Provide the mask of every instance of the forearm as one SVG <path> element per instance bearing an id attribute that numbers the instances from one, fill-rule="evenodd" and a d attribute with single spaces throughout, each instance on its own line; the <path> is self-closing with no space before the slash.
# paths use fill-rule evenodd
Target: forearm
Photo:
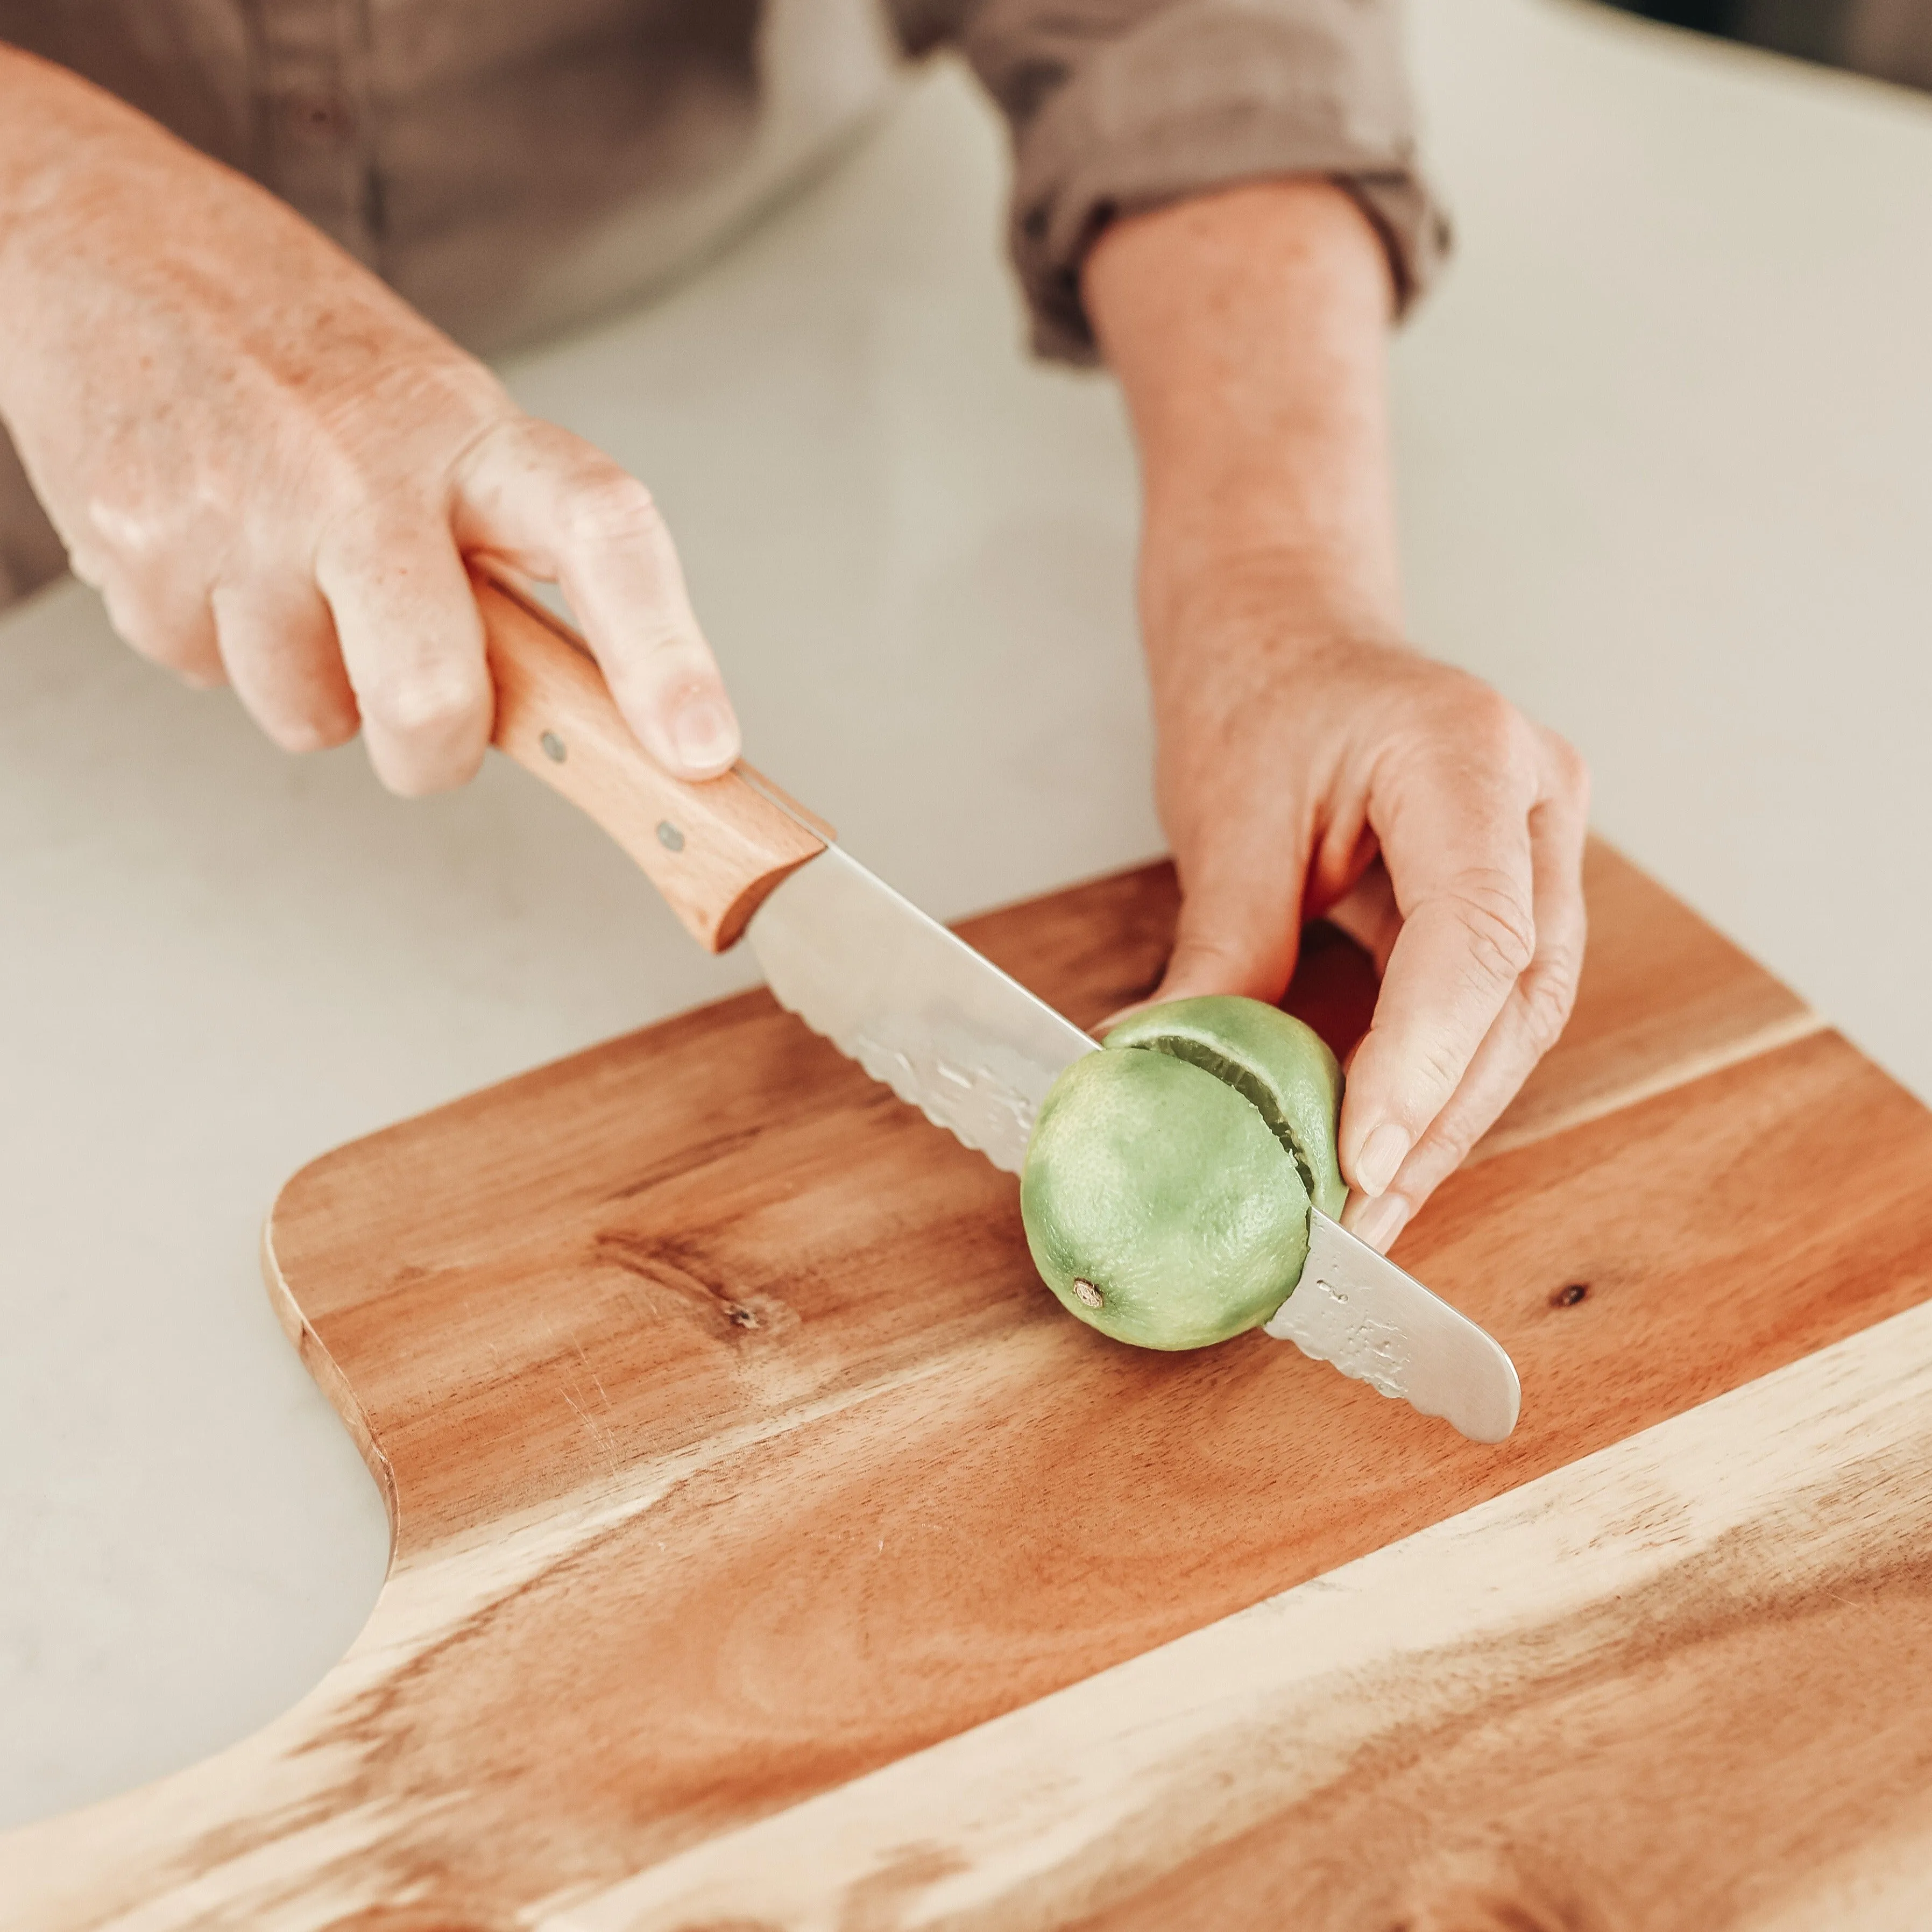
<path id="1" fill-rule="evenodd" d="M 1288 648 L 1294 635 L 1395 639 L 1402 631 L 1386 423 L 1384 350 L 1393 292 L 1382 241 L 1352 198 L 1327 182 L 1294 180 L 1239 186 L 1116 223 L 1102 236 L 1086 262 L 1082 292 L 1106 358 L 1123 386 L 1141 453 L 1145 508 L 1142 583 L 1143 618 L 1157 682 L 1197 627 L 1188 620 L 1200 602 L 1224 595 L 1267 596 L 1275 649 Z"/>

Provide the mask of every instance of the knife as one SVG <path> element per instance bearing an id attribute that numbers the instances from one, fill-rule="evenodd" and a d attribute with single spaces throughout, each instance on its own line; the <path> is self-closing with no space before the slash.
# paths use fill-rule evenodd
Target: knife
<path id="1" fill-rule="evenodd" d="M 497 699 L 494 743 L 595 819 L 644 870 L 693 937 L 716 952 L 747 936 L 776 998 L 872 1076 L 1000 1168 L 1018 1174 L 1037 1110 L 1058 1074 L 1097 1042 L 856 862 L 836 842 L 834 830 L 742 761 L 723 776 L 694 784 L 672 778 L 642 751 L 578 634 L 491 566 L 472 568 Z M 1299 1283 L 1264 1331 L 1484 1442 L 1504 1440 L 1517 1420 L 1520 1384 L 1508 1354 L 1484 1330 L 1312 1207 L 1309 1254 Z"/>

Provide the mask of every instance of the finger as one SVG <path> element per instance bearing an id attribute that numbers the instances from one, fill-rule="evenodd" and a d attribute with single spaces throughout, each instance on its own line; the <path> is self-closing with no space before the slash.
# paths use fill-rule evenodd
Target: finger
<path id="1" fill-rule="evenodd" d="M 526 419 L 494 430 L 470 452 L 459 474 L 454 521 L 465 551 L 487 551 L 562 587 L 625 718 L 650 754 L 674 776 L 702 779 L 729 769 L 740 753 L 740 728 L 712 652 L 696 620 L 671 536 L 646 488 L 590 445 L 556 427 Z"/>
<path id="2" fill-rule="evenodd" d="M 304 752 L 338 745 L 356 734 L 359 716 L 328 605 L 312 580 L 292 577 L 218 586 L 211 599 L 223 663 L 240 701 L 271 740 L 286 752 Z"/>
<path id="3" fill-rule="evenodd" d="M 174 530 L 97 501 L 70 535 L 64 518 L 62 528 L 74 574 L 100 592 L 115 631 L 136 653 L 200 688 L 218 686 L 225 680 L 209 600 L 208 578 L 200 566 L 206 548 Z"/>
<path id="4" fill-rule="evenodd" d="M 1178 916 L 1175 940 L 1161 980 L 1151 993 L 1112 1012 L 1090 1029 L 1100 1036 L 1148 1007 L 1168 1001 L 1214 994 L 1236 993 L 1276 1004 L 1292 979 L 1299 943 L 1298 893 L 1251 888 L 1246 896 L 1205 888 L 1185 895 Z"/>
<path id="5" fill-rule="evenodd" d="M 1262 821 L 1251 820 L 1242 828 L 1251 835 L 1244 844 L 1232 842 L 1240 835 L 1234 826 L 1222 828 L 1228 844 L 1216 848 L 1214 868 L 1184 881 L 1174 942 L 1162 978 L 1148 1004 L 1214 994 L 1240 994 L 1274 1004 L 1282 998 L 1292 976 L 1299 944 L 1306 854 L 1270 832 Z"/>
<path id="6" fill-rule="evenodd" d="M 392 508 L 385 518 L 366 519 L 332 533 L 318 559 L 316 582 L 327 602 L 372 764 L 384 784 L 405 796 L 449 788 L 467 782 L 479 765 L 491 730 L 495 700 L 484 656 L 481 621 L 469 579 L 447 527 L 425 510 L 400 518 Z"/>
<path id="7" fill-rule="evenodd" d="M 1528 816 L 1539 790 L 1527 726 L 1503 710 L 1490 745 L 1466 744 L 1454 755 L 1412 759 L 1383 800 L 1370 806 L 1402 923 L 1391 950 L 1371 1028 L 1354 1055 L 1341 1126 L 1340 1151 L 1345 1174 L 1364 1195 L 1380 1194 L 1456 1088 L 1536 950 Z"/>
<path id="8" fill-rule="evenodd" d="M 116 633 L 140 656 L 172 672 L 196 688 L 213 688 L 226 681 L 214 618 L 206 593 L 169 596 L 136 589 L 124 579 L 110 578 L 100 586 L 110 620 Z"/>
<path id="9" fill-rule="evenodd" d="M 1456 1170 L 1520 1092 L 1532 1071 L 1558 1039 L 1574 1004 L 1585 950 L 1588 920 L 1581 874 L 1587 832 L 1587 782 L 1580 778 L 1564 782 L 1533 809 L 1528 822 L 1534 881 L 1535 956 L 1515 984 L 1460 1084 L 1382 1194 L 1374 1198 L 1352 1195 L 1342 1220 L 1352 1232 L 1384 1252 L 1439 1184 Z"/>

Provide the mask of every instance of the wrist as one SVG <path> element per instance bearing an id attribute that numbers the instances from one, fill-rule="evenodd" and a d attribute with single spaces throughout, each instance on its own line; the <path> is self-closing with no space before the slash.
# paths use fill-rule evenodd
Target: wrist
<path id="1" fill-rule="evenodd" d="M 1209 542 L 1174 542 L 1151 529 L 1144 538 L 1139 582 L 1139 606 L 1150 673 L 1157 691 L 1178 680 L 1187 682 L 1232 660 L 1271 671 L 1292 670 L 1318 657 L 1366 648 L 1406 648 L 1403 620 L 1391 580 L 1377 561 L 1318 532 L 1286 536 L 1270 544 L 1241 546 Z"/>
<path id="2" fill-rule="evenodd" d="M 1339 638 L 1400 638 L 1402 629 L 1386 437 L 1384 356 L 1390 294 L 1386 253 L 1358 206 L 1331 183 L 1312 179 L 1263 182 L 1199 196 L 1115 225 L 1090 256 L 1084 285 L 1100 340 L 1127 400 L 1141 458 L 1145 510 L 1140 586 L 1144 627 L 1157 676 L 1165 656 L 1209 650 L 1286 652 L 1327 646 Z"/>

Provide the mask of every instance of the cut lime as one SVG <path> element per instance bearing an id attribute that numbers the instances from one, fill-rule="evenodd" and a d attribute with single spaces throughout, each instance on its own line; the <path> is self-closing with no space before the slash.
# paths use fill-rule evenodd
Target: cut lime
<path id="1" fill-rule="evenodd" d="M 1346 1195 L 1334 1149 L 1342 1079 L 1333 1054 L 1303 1022 L 1258 1001 L 1220 996 L 1170 1003 L 1136 1016 L 1062 1074 L 1043 1103 L 1029 1147 L 1022 1182 L 1022 1210 L 1030 1247 L 1042 1277 L 1070 1312 L 1118 1340 L 1162 1350 L 1192 1348 L 1224 1340 L 1268 1319 L 1294 1289 L 1307 1255 L 1310 1201 L 1336 1214 Z"/>

